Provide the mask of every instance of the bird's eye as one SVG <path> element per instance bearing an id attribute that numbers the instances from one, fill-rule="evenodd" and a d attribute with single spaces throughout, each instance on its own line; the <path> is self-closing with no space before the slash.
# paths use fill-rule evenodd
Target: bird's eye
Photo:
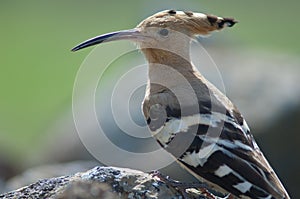
<path id="1" fill-rule="evenodd" d="M 169 30 L 165 29 L 161 29 L 161 31 L 160 29 L 158 33 L 160 34 L 160 35 L 165 37 L 168 36 L 169 32 Z"/>

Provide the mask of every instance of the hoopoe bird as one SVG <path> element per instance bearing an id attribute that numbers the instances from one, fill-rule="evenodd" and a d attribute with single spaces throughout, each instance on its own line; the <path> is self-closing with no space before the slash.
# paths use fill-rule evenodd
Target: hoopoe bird
<path id="1" fill-rule="evenodd" d="M 232 18 L 225 18 L 200 13 L 170 10 L 164 10 L 145 19 L 134 29 L 119 31 L 97 36 L 78 45 L 71 50 L 74 51 L 94 45 L 115 40 L 130 40 L 136 42 L 148 61 L 148 80 L 145 97 L 142 106 L 143 113 L 151 133 L 161 147 L 174 156 L 180 165 L 198 179 L 205 182 L 213 188 L 224 193 L 228 193 L 237 198 L 270 199 L 286 199 L 290 198 L 287 192 L 256 143 L 242 115 L 233 103 L 213 85 L 201 75 L 191 62 L 190 57 L 190 44 L 192 39 L 199 35 L 207 35 L 212 32 L 220 30 L 226 27 L 232 27 L 237 21 Z"/>

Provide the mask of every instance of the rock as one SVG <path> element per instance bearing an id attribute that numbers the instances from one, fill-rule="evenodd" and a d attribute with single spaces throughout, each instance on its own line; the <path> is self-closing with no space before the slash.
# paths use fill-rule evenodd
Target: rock
<path id="1" fill-rule="evenodd" d="M 113 199 L 117 197 L 117 195 L 111 192 L 110 188 L 107 184 L 94 181 L 77 181 L 79 182 L 74 182 L 69 185 L 62 194 L 57 195 L 57 199 L 74 199 L 72 198 L 81 199 L 86 199 L 84 198 L 93 199 L 100 199 L 98 198 L 105 199 Z"/>
<path id="2" fill-rule="evenodd" d="M 172 185 L 161 180 L 158 176 L 132 169 L 112 167 L 96 167 L 85 172 L 81 172 L 73 175 L 40 180 L 32 184 L 11 192 L 0 195 L 0 198 L 10 199 L 15 198 L 25 198 L 38 199 L 43 198 L 58 199 L 79 198 L 77 199 L 92 198 L 103 198 L 107 199 L 116 198 L 129 198 L 133 199 L 138 198 L 153 199 L 157 198 L 166 199 L 183 198 L 183 193 L 185 198 L 207 198 L 202 191 L 191 188 L 184 189 L 184 193 L 180 188 L 173 184 Z"/>
<path id="3" fill-rule="evenodd" d="M 98 165 L 97 162 L 93 161 L 72 161 L 74 162 L 55 164 L 50 164 L 39 166 L 33 167 L 28 169 L 22 173 L 12 178 L 11 178 L 6 182 L 4 191 L 8 191 L 17 189 L 24 186 L 35 182 L 41 179 L 51 178 L 61 176 L 73 174 L 82 171 L 90 169 Z M 0 194 L 4 192 L 0 190 Z"/>

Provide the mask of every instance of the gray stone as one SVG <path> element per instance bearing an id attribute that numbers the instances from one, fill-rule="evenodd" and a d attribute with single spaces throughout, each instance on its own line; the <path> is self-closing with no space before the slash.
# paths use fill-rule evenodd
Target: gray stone
<path id="1" fill-rule="evenodd" d="M 62 164 L 50 164 L 39 166 L 33 167 L 28 169 L 22 173 L 10 179 L 5 183 L 5 187 L 4 191 L 8 191 L 17 189 L 24 186 L 35 182 L 41 179 L 51 178 L 55 177 L 68 175 L 76 173 L 82 171 L 90 169 L 98 165 L 99 165 L 99 163 L 92 161 L 75 161 L 71 162 Z M 1 191 L 0 193 L 4 192 L 0 190 Z"/>
<path id="2" fill-rule="evenodd" d="M 34 183 L 14 191 L 0 195 L 0 198 L 10 199 L 17 198 L 21 198 L 42 199 L 40 198 L 61 199 L 76 198 L 80 199 L 87 198 L 103 198 L 107 199 L 116 198 L 126 198 L 133 199 L 137 198 L 150 199 L 160 199 L 201 198 L 206 198 L 205 193 L 201 193 L 201 189 L 197 190 L 193 188 L 185 188 L 183 189 L 175 184 L 171 184 L 162 180 L 158 176 L 132 169 L 112 167 L 96 167 L 85 172 L 77 173 L 73 175 L 40 180 Z"/>

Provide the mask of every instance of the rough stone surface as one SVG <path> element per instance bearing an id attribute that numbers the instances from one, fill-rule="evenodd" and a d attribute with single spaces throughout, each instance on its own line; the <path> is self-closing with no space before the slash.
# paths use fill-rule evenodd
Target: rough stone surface
<path id="1" fill-rule="evenodd" d="M 117 198 L 126 198 L 133 199 L 138 198 L 149 199 L 162 198 L 160 199 L 201 198 L 205 199 L 205 193 L 199 190 L 193 188 L 181 189 L 175 185 L 167 183 L 155 175 L 150 174 L 135 170 L 123 168 L 109 167 L 96 167 L 85 172 L 77 173 L 73 175 L 41 180 L 37 182 L 14 191 L 0 195 L 0 198 L 10 199 L 15 198 L 25 198 L 38 199 L 43 198 L 58 199 L 79 198 L 77 199 L 92 198 L 102 198 L 106 199 Z"/>
<path id="2" fill-rule="evenodd" d="M 60 194 L 55 198 L 58 199 L 75 199 L 73 198 L 80 199 L 87 199 L 85 198 L 92 199 L 113 199 L 118 197 L 118 196 L 110 191 L 111 189 L 107 184 L 98 182 L 96 181 L 76 181 L 78 182 L 74 182 L 67 186 L 67 188 Z"/>
<path id="3" fill-rule="evenodd" d="M 40 179 L 45 179 L 74 174 L 79 172 L 81 171 L 85 171 L 94 168 L 95 166 L 99 166 L 99 163 L 94 161 L 74 161 L 66 163 L 49 164 L 32 167 L 26 170 L 20 174 L 6 181 L 4 189 L 0 189 L 0 193 L 11 191 L 35 182 L 39 180 Z"/>

